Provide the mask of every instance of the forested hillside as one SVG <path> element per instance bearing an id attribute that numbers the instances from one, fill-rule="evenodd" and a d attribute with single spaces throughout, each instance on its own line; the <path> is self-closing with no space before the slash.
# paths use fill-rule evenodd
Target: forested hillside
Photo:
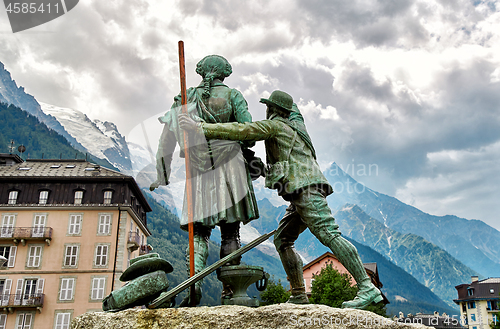
<path id="1" fill-rule="evenodd" d="M 0 153 L 10 153 L 11 140 L 14 140 L 14 147 L 13 154 L 19 154 L 17 147 L 22 144 L 26 147 L 26 151 L 22 155 L 23 159 L 30 158 L 39 159 L 43 157 L 45 159 L 76 159 L 74 158 L 83 159 L 87 157 L 88 161 L 116 170 L 109 162 L 91 156 L 74 149 L 66 139 L 55 131 L 49 128 L 35 117 L 19 108 L 13 105 L 9 105 L 0 102 L 0 121 L 2 125 L 2 129 L 0 129 Z"/>

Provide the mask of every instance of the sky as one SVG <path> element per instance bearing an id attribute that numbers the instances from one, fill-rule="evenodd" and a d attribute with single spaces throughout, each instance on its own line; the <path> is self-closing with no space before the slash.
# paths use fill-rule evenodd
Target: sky
<path id="1" fill-rule="evenodd" d="M 16 81 L 39 101 L 84 112 L 92 119 L 112 121 L 126 138 L 142 123 L 154 148 L 161 129 L 155 118 L 167 111 L 180 89 L 177 44 L 181 39 L 185 43 L 187 86 L 196 86 L 202 80 L 194 71 L 197 62 L 207 55 L 216 54 L 224 56 L 232 65 L 233 73 L 224 83 L 243 92 L 254 120 L 265 119 L 265 107 L 258 101 L 277 89 L 288 92 L 302 111 L 322 168 L 326 169 L 334 162 L 347 169 L 354 178 L 379 192 L 393 196 L 430 214 L 439 215 L 451 214 L 470 219 L 479 219 L 500 230 L 500 12 L 500 1 L 460 0 L 255 0 L 251 1 L 207 0 L 81 0 L 76 7 L 64 15 L 44 25 L 13 34 L 4 7 L 0 8 L 0 60 Z M 257 147 L 261 155 L 263 147 L 260 143 Z"/>

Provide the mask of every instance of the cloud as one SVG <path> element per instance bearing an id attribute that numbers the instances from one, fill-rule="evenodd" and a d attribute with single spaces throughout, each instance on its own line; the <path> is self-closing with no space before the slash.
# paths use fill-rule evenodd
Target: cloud
<path id="1" fill-rule="evenodd" d="M 485 221 L 493 227 L 500 228 L 497 218 L 500 206 L 496 201 L 498 196 L 498 187 L 500 183 L 500 177 L 498 173 L 498 163 L 500 163 L 500 141 L 474 150 L 446 150 L 427 154 L 426 172 L 422 175 L 411 179 L 401 188 L 397 190 L 395 196 L 401 200 L 427 212 L 438 215 L 446 215 L 451 214 L 470 219 L 480 219 Z M 478 218 L 478 214 L 483 215 Z"/>
<path id="2" fill-rule="evenodd" d="M 19 84 L 41 101 L 59 106 L 76 108 L 94 119 L 114 121 L 124 136 L 138 123 L 167 110 L 179 89 L 177 40 L 185 40 L 187 81 L 189 86 L 198 85 L 200 78 L 194 71 L 196 63 L 207 54 L 219 54 L 226 57 L 233 66 L 233 74 L 224 81 L 244 94 L 254 119 L 264 119 L 265 107 L 257 101 L 277 88 L 292 94 L 302 111 L 323 167 L 334 161 L 340 164 L 377 164 L 379 176 L 361 178 L 370 187 L 391 195 L 397 194 L 426 208 L 431 199 L 424 191 L 432 191 L 432 200 L 439 200 L 442 208 L 427 208 L 433 211 L 453 213 L 453 209 L 466 197 L 480 204 L 481 191 L 498 191 L 498 183 L 487 178 L 499 174 L 493 165 L 490 172 L 470 167 L 465 159 L 454 163 L 451 154 L 474 155 L 474 162 L 487 164 L 500 138 L 500 61 L 497 55 L 500 50 L 500 11 L 492 1 L 446 0 L 400 0 L 396 1 L 362 0 L 347 1 L 333 0 L 212 1 L 200 0 L 155 1 L 151 0 L 113 1 L 88 0 L 62 17 L 32 30 L 15 34 L 0 34 L 0 59 Z M 492 212 L 462 203 L 463 213 L 478 212 L 477 219 L 492 218 Z M 4 21 L 0 29 L 10 30 Z"/>

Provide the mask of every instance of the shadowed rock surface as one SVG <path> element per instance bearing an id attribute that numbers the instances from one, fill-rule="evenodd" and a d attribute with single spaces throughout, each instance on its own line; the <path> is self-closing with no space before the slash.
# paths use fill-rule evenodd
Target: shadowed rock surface
<path id="1" fill-rule="evenodd" d="M 307 327 L 308 329 L 325 328 L 355 329 L 359 328 L 382 329 L 410 329 L 424 329 L 429 328 L 422 325 L 398 323 L 370 312 L 350 309 L 339 309 L 321 305 L 310 304 L 306 305 L 279 304 L 256 308 L 240 306 L 228 306 L 185 308 L 178 308 L 151 310 L 143 309 L 133 309 L 115 313 L 107 313 L 99 312 L 87 313 L 75 318 L 72 322 L 71 329 L 158 329 L 162 328 L 181 329 L 194 328 L 198 329 L 259 328 L 265 329 L 272 328 L 302 328 Z"/>

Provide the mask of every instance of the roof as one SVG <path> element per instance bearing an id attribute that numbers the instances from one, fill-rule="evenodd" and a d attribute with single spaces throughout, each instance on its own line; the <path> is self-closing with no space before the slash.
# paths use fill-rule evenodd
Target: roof
<path id="1" fill-rule="evenodd" d="M 305 270 L 310 267 L 317 263 L 318 263 L 325 258 L 326 258 L 330 257 L 338 260 L 336 256 L 332 253 L 331 252 L 327 252 L 313 260 L 307 264 L 303 266 L 303 270 Z"/>
<path id="2" fill-rule="evenodd" d="M 82 160 L 27 160 L 26 162 L 18 163 L 8 166 L 0 166 L 0 178 L 32 178 L 55 178 L 59 179 L 64 178 L 119 178 L 117 177 L 126 178 L 131 177 L 110 169 Z"/>
<path id="3" fill-rule="evenodd" d="M 5 163 L 9 165 L 13 163 L 19 163 L 23 162 L 22 158 L 19 156 L 14 154 L 0 153 L 0 161 Z"/>
<path id="4" fill-rule="evenodd" d="M 339 259 L 331 252 L 327 252 L 303 266 L 303 270 L 305 270 L 317 263 L 321 262 L 323 259 L 331 257 L 337 260 Z M 377 264 L 378 263 L 363 263 L 364 268 L 368 270 L 377 275 L 378 275 Z"/>
<path id="5" fill-rule="evenodd" d="M 487 283 L 500 284 L 500 278 L 490 278 L 486 279 L 483 280 L 477 282 L 480 284 Z"/>
<path id="6" fill-rule="evenodd" d="M 499 300 L 500 298 L 499 294 L 500 290 L 500 278 L 488 278 L 480 281 L 474 281 L 468 284 L 461 284 L 455 287 L 458 294 L 458 298 L 453 300 L 455 303 L 478 300 Z"/>
<path id="7" fill-rule="evenodd" d="M 127 181 L 137 197 L 140 198 L 147 212 L 152 210 L 134 178 L 114 170 L 109 169 L 82 159 L 69 160 L 61 159 L 31 159 L 24 162 L 15 164 L 8 166 L 0 166 L 0 180 L 55 180 L 59 181 L 64 180 L 73 180 L 77 179 L 95 181 L 106 180 Z"/>

